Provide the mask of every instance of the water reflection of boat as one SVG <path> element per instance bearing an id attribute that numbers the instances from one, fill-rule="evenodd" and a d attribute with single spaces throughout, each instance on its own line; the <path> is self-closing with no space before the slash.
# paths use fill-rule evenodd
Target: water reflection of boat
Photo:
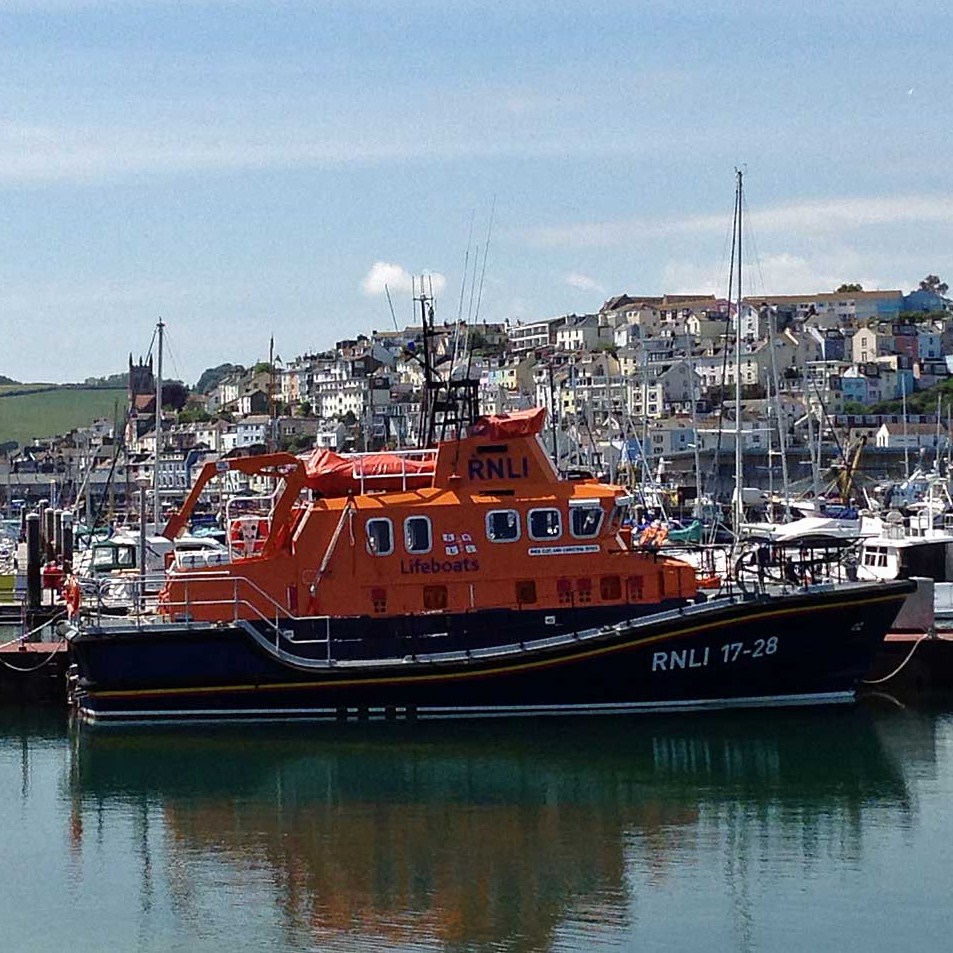
<path id="1" fill-rule="evenodd" d="M 725 833 L 732 854 L 760 854 L 767 842 L 782 843 L 787 853 L 818 849 L 853 859 L 862 854 L 864 829 L 871 815 L 905 817 L 910 803 L 902 773 L 881 746 L 874 722 L 863 709 L 825 712 L 783 711 L 766 720 L 744 714 L 677 719 L 526 723 L 485 726 L 393 726 L 341 733 L 290 726 L 248 731 L 175 732 L 84 731 L 77 733 L 69 786 L 75 830 L 126 805 L 131 812 L 145 805 L 161 813 L 164 828 L 150 857 L 163 856 L 183 896 L 220 891 L 222 879 L 265 881 L 286 930 L 307 946 L 354 949 L 394 943 L 476 948 L 550 949 L 566 924 L 588 923 L 587 930 L 639 934 L 632 912 L 637 893 L 654 889 L 681 865 L 697 864 L 712 827 Z M 152 859 L 149 877 L 162 876 Z"/>

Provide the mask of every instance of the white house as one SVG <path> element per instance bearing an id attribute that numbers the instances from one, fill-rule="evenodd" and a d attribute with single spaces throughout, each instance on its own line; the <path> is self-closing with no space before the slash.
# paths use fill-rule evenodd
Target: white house
<path id="1" fill-rule="evenodd" d="M 938 428 L 936 424 L 891 422 L 882 424 L 876 433 L 875 442 L 878 449 L 914 449 L 927 448 L 931 450 L 939 449 L 942 453 L 947 447 L 948 439 L 945 425 L 941 423 Z"/>

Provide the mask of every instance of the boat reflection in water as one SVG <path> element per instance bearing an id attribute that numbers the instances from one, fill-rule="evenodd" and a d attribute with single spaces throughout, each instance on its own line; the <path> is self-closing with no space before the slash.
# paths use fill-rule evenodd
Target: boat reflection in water
<path id="1" fill-rule="evenodd" d="M 78 730 L 74 737 L 69 789 L 75 850 L 85 851 L 84 834 L 102 814 L 122 808 L 154 816 L 162 834 L 143 847 L 151 878 L 166 875 L 180 916 L 190 917 L 197 897 L 250 882 L 260 902 L 262 888 L 283 933 L 297 945 L 341 948 L 404 947 L 543 950 L 560 943 L 582 948 L 641 935 L 644 901 L 686 865 L 709 865 L 724 878 L 724 850 L 736 871 L 772 851 L 796 866 L 815 854 L 853 864 L 863 853 L 862 833 L 874 815 L 892 824 L 909 822 L 913 810 L 901 769 L 879 739 L 875 715 L 865 709 L 775 712 L 769 720 L 748 711 L 687 718 L 375 727 L 319 730 L 298 725 L 206 731 Z"/>

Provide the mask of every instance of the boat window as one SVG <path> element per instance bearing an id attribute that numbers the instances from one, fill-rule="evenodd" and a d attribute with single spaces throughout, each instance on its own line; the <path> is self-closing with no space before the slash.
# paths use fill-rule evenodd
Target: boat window
<path id="1" fill-rule="evenodd" d="M 560 510 L 553 508 L 541 508 L 539 509 L 531 509 L 528 514 L 528 532 L 531 540 L 551 540 L 559 538 L 562 532 Z"/>
<path id="2" fill-rule="evenodd" d="M 368 520 L 366 526 L 367 546 L 368 552 L 375 555 L 382 556 L 390 555 L 394 550 L 392 524 L 390 518 L 374 518 Z"/>
<path id="3" fill-rule="evenodd" d="M 486 535 L 489 540 L 495 542 L 508 542 L 518 540 L 520 536 L 520 523 L 518 511 L 512 510 L 495 510 L 489 512 L 486 517 Z"/>
<path id="4" fill-rule="evenodd" d="M 617 498 L 610 515 L 609 531 L 613 536 L 619 531 L 629 518 L 631 509 L 631 497 L 626 496 Z"/>
<path id="5" fill-rule="evenodd" d="M 406 552 L 413 554 L 427 553 L 431 550 L 432 542 L 431 525 L 429 517 L 424 516 L 413 516 L 404 520 L 404 536 Z"/>
<path id="6" fill-rule="evenodd" d="M 93 564 L 94 568 L 102 568 L 111 569 L 115 564 L 115 548 L 111 545 L 99 546 L 94 547 L 93 556 Z"/>
<path id="7" fill-rule="evenodd" d="M 570 506 L 570 530 L 573 537 L 580 538 L 592 538 L 598 534 L 602 523 L 603 511 L 600 505 L 595 502 Z"/>

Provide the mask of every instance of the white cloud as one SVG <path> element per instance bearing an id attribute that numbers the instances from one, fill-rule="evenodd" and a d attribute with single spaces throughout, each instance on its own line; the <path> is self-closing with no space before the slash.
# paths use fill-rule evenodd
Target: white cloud
<path id="1" fill-rule="evenodd" d="M 867 290 L 891 288 L 904 291 L 909 285 L 909 281 L 870 274 L 870 263 L 851 249 L 821 249 L 815 254 L 801 254 L 791 251 L 785 251 L 760 257 L 756 271 L 749 271 L 745 279 L 745 295 L 815 293 L 833 291 L 844 282 L 858 282 Z M 671 294 L 713 294 L 724 298 L 727 293 L 727 274 L 722 266 L 716 263 L 680 260 L 666 262 L 662 270 L 662 286 Z"/>
<path id="2" fill-rule="evenodd" d="M 749 213 L 745 219 L 757 237 L 800 231 L 834 234 L 872 226 L 947 224 L 953 221 L 953 197 L 942 195 L 908 195 L 882 198 L 847 198 L 818 200 L 761 209 Z M 730 211 L 722 215 L 702 215 L 679 218 L 570 223 L 565 225 L 529 230 L 525 236 L 531 244 L 549 247 L 609 247 L 626 245 L 634 241 L 669 236 L 685 236 L 724 235 L 730 222 Z"/>
<path id="3" fill-rule="evenodd" d="M 601 292 L 604 290 L 600 284 L 592 278 L 586 275 L 580 273 L 572 272 L 565 276 L 564 280 L 567 285 L 580 290 Z"/>
<path id="4" fill-rule="evenodd" d="M 388 262 L 378 261 L 373 264 L 361 284 L 361 291 L 368 296 L 377 296 L 385 294 L 385 288 L 392 293 L 411 293 L 414 289 L 414 281 L 418 284 L 422 276 L 425 282 L 425 289 L 428 294 L 439 295 L 446 286 L 446 278 L 440 273 L 425 271 L 419 274 L 410 274 L 400 265 Z"/>

